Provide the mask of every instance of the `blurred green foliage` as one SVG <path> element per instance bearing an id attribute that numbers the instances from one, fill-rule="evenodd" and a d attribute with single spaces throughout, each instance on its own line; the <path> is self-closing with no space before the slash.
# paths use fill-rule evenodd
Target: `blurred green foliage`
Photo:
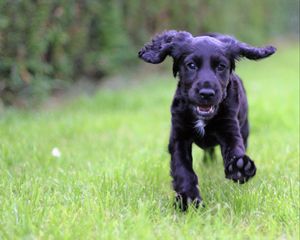
<path id="1" fill-rule="evenodd" d="M 242 39 L 254 43 L 260 43 L 269 38 L 291 33 L 298 34 L 299 16 L 299 0 L 293 0 L 229 0 L 225 1 L 217 0 L 188 0 L 184 1 L 176 0 L 163 1 L 159 0 L 148 1 L 144 0 L 98 0 L 56 0 L 52 1 L 34 0 L 0 0 L 0 98 L 6 103 L 12 103 L 16 97 L 21 95 L 27 98 L 31 96 L 44 96 L 51 92 L 75 81 L 82 76 L 98 79 L 107 74 L 112 74 L 121 68 L 137 61 L 136 54 L 139 48 L 156 32 L 166 29 L 183 29 L 196 34 L 209 31 L 223 32 L 233 34 Z"/>

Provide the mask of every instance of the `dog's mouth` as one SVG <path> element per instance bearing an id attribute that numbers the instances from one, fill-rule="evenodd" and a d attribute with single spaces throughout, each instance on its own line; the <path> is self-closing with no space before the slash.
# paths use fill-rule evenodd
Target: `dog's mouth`
<path id="1" fill-rule="evenodd" d="M 213 105 L 198 105 L 197 104 L 196 109 L 197 114 L 201 116 L 202 117 L 207 118 L 213 115 L 216 109 L 217 108 Z"/>

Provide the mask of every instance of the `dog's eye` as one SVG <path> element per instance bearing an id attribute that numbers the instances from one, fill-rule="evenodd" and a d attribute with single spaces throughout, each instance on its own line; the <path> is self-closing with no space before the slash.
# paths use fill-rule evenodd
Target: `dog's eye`
<path id="1" fill-rule="evenodd" d="M 218 63 L 217 70 L 220 71 L 224 71 L 227 67 L 225 64 L 221 63 L 219 65 Z"/>
<path id="2" fill-rule="evenodd" d="M 193 63 L 192 62 L 187 64 L 188 69 L 193 70 L 197 69 L 197 66 Z"/>

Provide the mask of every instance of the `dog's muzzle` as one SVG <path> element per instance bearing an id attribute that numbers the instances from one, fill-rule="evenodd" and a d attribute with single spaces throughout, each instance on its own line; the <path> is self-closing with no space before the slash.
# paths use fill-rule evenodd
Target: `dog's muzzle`
<path id="1" fill-rule="evenodd" d="M 201 88 L 198 93 L 198 101 L 194 102 L 195 107 L 195 111 L 198 117 L 202 119 L 210 119 L 215 113 L 217 104 L 215 103 L 216 99 L 216 93 L 213 89 L 209 88 Z"/>

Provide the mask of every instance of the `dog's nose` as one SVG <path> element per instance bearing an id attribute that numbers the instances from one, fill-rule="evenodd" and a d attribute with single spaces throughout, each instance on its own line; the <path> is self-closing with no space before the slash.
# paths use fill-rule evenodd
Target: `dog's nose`
<path id="1" fill-rule="evenodd" d="M 201 97 L 201 98 L 205 99 L 213 97 L 215 95 L 215 91 L 212 89 L 204 88 L 200 90 L 199 93 Z"/>

